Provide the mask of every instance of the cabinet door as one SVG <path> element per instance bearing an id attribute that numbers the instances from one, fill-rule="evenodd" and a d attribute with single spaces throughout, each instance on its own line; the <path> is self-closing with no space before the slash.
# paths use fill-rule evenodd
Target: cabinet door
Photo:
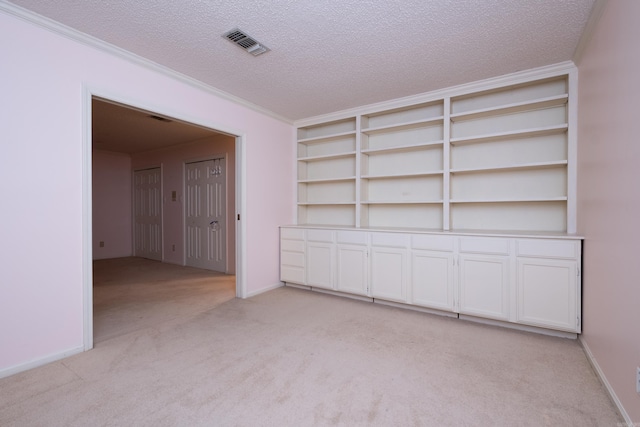
<path id="1" fill-rule="evenodd" d="M 525 324 L 560 329 L 579 333 L 579 324 L 577 318 L 577 300 L 578 290 L 577 269 L 577 261 L 518 258 L 517 263 L 517 322 Z"/>
<path id="2" fill-rule="evenodd" d="M 505 256 L 475 255 L 465 255 L 460 255 L 460 313 L 501 320 L 509 320 L 509 277 L 508 270 L 509 258 Z"/>
<path id="3" fill-rule="evenodd" d="M 445 252 L 424 251 L 412 250 L 411 267 L 411 276 L 412 304 L 439 309 L 450 311 L 454 311 L 453 294 L 453 254 Z"/>
<path id="4" fill-rule="evenodd" d="M 339 291 L 362 295 L 368 295 L 367 264 L 367 246 L 345 245 L 338 245 L 337 252 L 337 288 Z"/>
<path id="5" fill-rule="evenodd" d="M 308 242 L 306 247 L 307 251 L 307 286 L 330 289 L 334 289 L 334 271 L 335 245 L 331 243 Z"/>
<path id="6" fill-rule="evenodd" d="M 406 296 L 408 257 L 408 250 L 397 248 L 375 247 L 371 248 L 371 275 L 372 297 L 399 302 L 407 302 Z"/>

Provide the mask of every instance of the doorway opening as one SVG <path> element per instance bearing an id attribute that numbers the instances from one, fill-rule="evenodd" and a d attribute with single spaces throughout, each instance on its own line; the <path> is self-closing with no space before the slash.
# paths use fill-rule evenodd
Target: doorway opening
<path id="1" fill-rule="evenodd" d="M 94 284 L 110 276 L 104 272 L 111 268 L 128 270 L 129 274 L 119 274 L 121 290 L 128 286 L 129 295 L 135 295 L 140 304 L 149 305 L 144 300 L 145 293 L 161 289 L 147 284 L 162 282 L 173 289 L 173 300 L 184 301 L 200 292 L 196 300 L 206 303 L 202 281 L 216 282 L 226 290 L 210 299 L 218 302 L 223 298 L 244 297 L 242 227 L 239 221 L 243 208 L 242 167 L 244 162 L 243 137 L 228 130 L 218 130 L 210 124 L 177 118 L 158 109 L 151 110 L 120 99 L 108 98 L 86 91 L 85 120 L 84 192 L 83 223 L 85 231 L 84 266 L 84 304 L 85 350 L 92 348 L 94 340 Z M 228 161 L 228 178 L 225 184 L 225 222 L 216 224 L 216 228 L 225 230 L 225 269 L 218 273 L 186 267 L 185 202 L 184 169 L 186 162 L 196 157 L 220 158 L 221 152 Z M 149 201 L 149 194 L 155 194 L 161 207 L 161 215 L 146 218 L 146 228 L 157 232 L 148 233 L 150 245 L 136 247 L 136 203 L 143 199 Z M 154 190 L 136 198 L 136 180 L 145 172 L 161 184 Z M 142 279 L 137 282 L 146 285 L 131 293 L 131 277 L 146 269 L 150 273 L 149 280 Z M 177 315 L 175 310 L 164 307 L 154 312 Z M 122 297 L 122 291 L 105 298 L 110 301 Z M 126 323 L 127 316 L 141 315 L 133 312 L 120 317 Z M 175 286 L 176 280 L 182 283 L 182 288 Z M 179 298 L 174 291 L 183 293 Z"/>

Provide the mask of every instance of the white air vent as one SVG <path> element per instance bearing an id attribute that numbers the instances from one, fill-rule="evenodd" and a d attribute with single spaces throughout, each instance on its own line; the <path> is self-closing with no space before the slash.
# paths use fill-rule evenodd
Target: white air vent
<path id="1" fill-rule="evenodd" d="M 257 56 L 270 50 L 265 46 L 246 34 L 241 29 L 235 28 L 222 35 L 230 41 L 234 43 L 253 55 Z"/>

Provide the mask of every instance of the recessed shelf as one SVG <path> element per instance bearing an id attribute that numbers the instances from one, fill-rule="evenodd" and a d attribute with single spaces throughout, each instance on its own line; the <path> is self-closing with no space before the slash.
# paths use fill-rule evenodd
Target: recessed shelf
<path id="1" fill-rule="evenodd" d="M 357 132 L 353 131 L 348 132 L 334 133 L 334 134 L 323 136 L 314 137 L 308 138 L 298 139 L 298 143 L 307 145 L 312 144 L 323 143 L 333 139 L 341 138 L 347 136 L 355 136 Z"/>
<path id="2" fill-rule="evenodd" d="M 335 159 L 344 158 L 355 157 L 356 153 L 354 150 L 350 152 L 340 153 L 324 155 L 314 156 L 303 157 L 296 159 L 299 161 L 309 162 Z"/>
<path id="3" fill-rule="evenodd" d="M 334 182 L 349 181 L 353 181 L 357 178 L 355 176 L 351 176 L 349 177 L 340 177 L 330 178 L 308 179 L 301 179 L 297 181 L 297 182 L 301 184 L 310 183 L 327 183 Z"/>
<path id="4" fill-rule="evenodd" d="M 566 132 L 568 128 L 568 124 L 561 124 L 563 125 L 550 126 L 546 127 L 525 129 L 516 131 L 504 132 L 480 135 L 470 137 L 450 138 L 450 144 L 455 146 L 478 143 L 514 138 L 524 138 L 536 136 L 549 135 L 557 133 Z"/>
<path id="5" fill-rule="evenodd" d="M 392 147 L 379 148 L 371 149 L 362 149 L 360 153 L 369 155 L 384 154 L 391 152 L 401 152 L 414 151 L 426 149 L 435 148 L 441 147 L 444 143 L 441 139 L 437 141 L 427 142 L 418 144 L 414 144 Z"/>
<path id="6" fill-rule="evenodd" d="M 569 163 L 565 160 L 560 161 L 544 162 L 531 163 L 506 166 L 501 166 L 478 168 L 454 169 L 449 170 L 451 174 L 460 174 L 473 173 L 509 171 L 543 169 L 561 167 L 565 166 Z"/>
<path id="7" fill-rule="evenodd" d="M 566 201 L 568 197 L 564 196 L 559 197 L 537 198 L 504 199 L 480 199 L 474 200 L 452 199 L 451 198 L 450 203 L 454 204 L 481 203 L 517 203 L 540 202 L 545 202 Z"/>
<path id="8" fill-rule="evenodd" d="M 355 201 L 346 202 L 336 201 L 330 201 L 326 202 L 322 201 L 324 202 L 298 202 L 297 204 L 300 206 L 331 206 L 350 205 L 356 205 Z"/>
<path id="9" fill-rule="evenodd" d="M 363 179 L 373 180 L 380 179 L 395 179 L 412 178 L 419 177 L 438 176 L 443 174 L 442 170 L 439 171 L 425 172 L 420 173 L 402 174 L 373 175 L 364 175 L 360 177 Z"/>
<path id="10" fill-rule="evenodd" d="M 413 128 L 426 127 L 431 125 L 442 124 L 444 117 L 439 115 L 438 117 L 420 120 L 406 122 L 382 126 L 371 127 L 362 129 L 361 132 L 367 134 L 372 134 L 379 133 L 392 130 L 395 131 Z"/>
<path id="11" fill-rule="evenodd" d="M 508 114 L 535 109 L 540 109 L 562 105 L 567 103 L 569 95 L 565 94 L 560 95 L 533 100 L 503 105 L 495 107 L 479 109 L 466 112 L 451 114 L 450 118 L 452 122 L 467 120 L 496 115 Z"/>
<path id="12" fill-rule="evenodd" d="M 442 204 L 444 200 L 428 200 L 406 201 L 399 201 L 389 200 L 387 201 L 362 201 L 361 204 L 366 205 L 406 205 L 427 204 Z"/>

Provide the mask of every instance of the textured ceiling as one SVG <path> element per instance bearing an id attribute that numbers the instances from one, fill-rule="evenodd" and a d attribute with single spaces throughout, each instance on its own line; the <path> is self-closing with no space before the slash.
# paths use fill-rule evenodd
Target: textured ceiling
<path id="1" fill-rule="evenodd" d="M 299 119 L 405 96 L 572 59 L 573 55 L 595 0 L 222 0 L 12 0 L 16 4 L 156 62 L 292 120 Z M 238 27 L 272 50 L 255 58 L 220 36 L 234 27 Z"/>

